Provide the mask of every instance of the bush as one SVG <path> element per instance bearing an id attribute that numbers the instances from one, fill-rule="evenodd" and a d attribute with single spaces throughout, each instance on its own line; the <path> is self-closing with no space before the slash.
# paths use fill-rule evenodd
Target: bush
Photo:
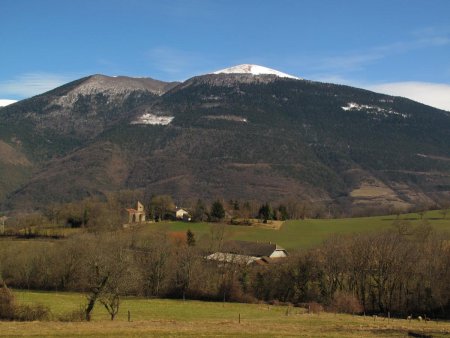
<path id="1" fill-rule="evenodd" d="M 322 313 L 324 309 L 322 305 L 316 302 L 309 302 L 307 305 L 308 313 L 320 314 L 321 311 Z"/>
<path id="2" fill-rule="evenodd" d="M 232 218 L 229 222 L 230 225 L 238 225 L 249 226 L 253 225 L 253 224 L 252 220 L 248 219 L 244 219 Z"/>
<path id="3" fill-rule="evenodd" d="M 3 284 L 0 288 L 0 319 L 13 320 L 14 320 L 15 316 L 15 298 L 13 294 L 7 287 L 5 283 L 3 283 Z"/>
<path id="4" fill-rule="evenodd" d="M 22 305 L 16 306 L 15 311 L 15 320 L 22 321 L 41 321 L 50 319 L 50 312 L 49 308 L 39 304 L 35 305 Z"/>
<path id="5" fill-rule="evenodd" d="M 277 299 L 272 299 L 274 300 L 271 300 L 267 303 L 270 305 L 276 306 L 280 306 L 281 304 L 281 302 Z"/>
<path id="6" fill-rule="evenodd" d="M 18 305 L 16 304 L 14 295 L 4 282 L 0 289 L 0 319 L 12 320 L 25 321 L 48 320 L 50 319 L 50 312 L 48 308 L 40 304 L 31 306 L 29 305 Z"/>
<path id="7" fill-rule="evenodd" d="M 334 294 L 333 299 L 331 303 L 330 310 L 334 312 L 354 314 L 363 312 L 363 308 L 356 296 L 347 292 L 339 291 Z"/>
<path id="8" fill-rule="evenodd" d="M 59 321 L 66 322 L 81 322 L 85 320 L 86 318 L 86 313 L 84 308 L 82 307 L 81 307 L 78 309 L 63 315 L 58 318 Z"/>

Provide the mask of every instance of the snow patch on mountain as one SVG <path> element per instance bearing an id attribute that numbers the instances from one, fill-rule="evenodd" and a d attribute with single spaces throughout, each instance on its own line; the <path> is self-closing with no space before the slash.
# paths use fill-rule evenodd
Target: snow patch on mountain
<path id="1" fill-rule="evenodd" d="M 0 99 L 0 107 L 6 106 L 14 103 L 18 101 L 17 100 L 5 99 Z"/>
<path id="2" fill-rule="evenodd" d="M 238 122 L 247 123 L 248 121 L 247 119 L 239 116 L 233 115 L 209 115 L 203 117 L 210 120 L 225 120 L 234 122 Z"/>
<path id="3" fill-rule="evenodd" d="M 300 80 L 301 78 L 291 75 L 269 68 L 262 66 L 251 64 L 242 64 L 216 71 L 214 74 L 240 74 L 263 75 L 273 75 L 284 78 L 290 78 Z"/>
<path id="4" fill-rule="evenodd" d="M 345 111 L 364 111 L 368 114 L 371 114 L 384 117 L 388 117 L 390 115 L 395 115 L 403 118 L 407 118 L 411 116 L 408 114 L 400 113 L 388 108 L 388 109 L 377 106 L 375 106 L 360 104 L 353 102 L 349 102 L 346 106 L 340 107 Z"/>
<path id="5" fill-rule="evenodd" d="M 171 123 L 171 121 L 175 118 L 172 116 L 161 116 L 148 113 L 145 113 L 134 121 L 131 122 L 131 124 L 139 124 L 160 125 L 167 125 Z"/>

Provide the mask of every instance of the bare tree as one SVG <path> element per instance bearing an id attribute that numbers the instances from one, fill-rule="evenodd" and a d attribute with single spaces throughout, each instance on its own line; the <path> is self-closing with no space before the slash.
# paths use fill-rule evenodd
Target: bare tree
<path id="1" fill-rule="evenodd" d="M 119 297 L 125 283 L 124 281 L 127 274 L 127 270 L 129 265 L 127 261 L 129 256 L 126 239 L 120 238 L 113 234 L 101 235 L 92 235 L 91 242 L 89 243 L 85 269 L 85 277 L 88 283 L 88 287 L 87 304 L 85 310 L 85 317 L 88 322 L 91 318 L 91 313 L 97 301 L 101 302 L 109 312 L 113 320 L 119 308 Z"/>
<path id="2" fill-rule="evenodd" d="M 80 273 L 80 268 L 84 262 L 86 252 L 80 244 L 90 240 L 90 235 L 78 235 L 71 237 L 64 241 L 55 243 L 53 262 L 53 271 L 56 277 L 56 288 L 63 290 L 73 289 L 74 288 L 79 287 L 83 284 L 82 280 L 82 273 Z"/>
<path id="3" fill-rule="evenodd" d="M 152 197 L 150 205 L 150 209 L 154 211 L 155 217 L 157 217 L 162 220 L 167 219 L 167 218 L 169 214 L 174 212 L 175 210 L 175 204 L 173 201 L 172 197 L 168 195 L 157 195 L 157 196 Z"/>
<path id="4" fill-rule="evenodd" d="M 111 320 L 114 320 L 119 310 L 120 304 L 120 291 L 116 288 L 111 290 L 112 289 L 105 291 L 107 292 L 103 292 L 99 300 L 104 306 L 107 311 L 110 315 Z"/>
<path id="5" fill-rule="evenodd" d="M 176 267 L 174 275 L 174 283 L 176 292 L 178 293 L 185 299 L 186 295 L 190 289 L 193 278 L 195 277 L 194 272 L 199 262 L 200 256 L 199 257 L 197 247 L 189 246 L 185 243 L 182 245 L 176 248 L 175 257 Z"/>
<path id="6" fill-rule="evenodd" d="M 221 248 L 226 237 L 226 229 L 224 224 L 215 224 L 210 227 L 210 231 L 209 242 L 208 252 L 213 252 L 220 251 Z"/>
<path id="7" fill-rule="evenodd" d="M 348 240 L 347 242 L 343 236 L 334 236 L 329 239 L 326 242 L 322 247 L 319 253 L 322 258 L 318 258 L 323 262 L 322 269 L 324 273 L 322 277 L 322 289 L 327 300 L 330 300 L 336 291 L 345 289 L 345 281 L 348 274 L 348 269 L 349 249 Z"/>
<path id="8" fill-rule="evenodd" d="M 153 233 L 151 239 L 146 239 L 138 243 L 137 244 L 133 251 L 137 266 L 141 276 L 141 284 L 143 291 L 146 296 L 160 296 L 168 277 L 169 269 L 169 265 L 172 253 L 171 245 L 166 233 Z"/>

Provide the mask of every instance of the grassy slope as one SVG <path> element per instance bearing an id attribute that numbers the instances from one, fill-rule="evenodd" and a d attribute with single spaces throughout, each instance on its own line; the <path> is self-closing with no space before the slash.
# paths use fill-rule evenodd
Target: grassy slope
<path id="1" fill-rule="evenodd" d="M 307 249 L 318 245 L 333 234 L 349 234 L 383 230 L 392 228 L 397 216 L 385 216 L 339 219 L 318 219 L 294 220 L 285 222 L 279 230 L 258 226 L 238 226 L 224 225 L 226 239 L 234 239 L 277 243 L 288 250 Z M 211 235 L 211 229 L 218 226 L 217 224 L 207 223 L 162 222 L 142 225 L 137 228 L 125 231 L 136 231 L 140 234 L 149 234 L 156 230 L 165 230 L 184 233 L 190 228 L 198 240 L 207 240 Z M 418 214 L 410 214 L 400 215 L 400 219 L 409 222 L 413 227 L 427 221 L 434 229 L 441 231 L 450 231 L 450 213 L 444 220 L 440 211 L 428 211 L 422 221 Z M 0 239 L 2 248 L 6 248 L 12 245 L 16 246 L 20 244 L 28 246 L 40 247 L 54 241 L 18 240 Z M 85 231 L 82 229 L 52 227 L 42 227 L 41 232 L 48 234 L 70 235 Z"/>
<path id="2" fill-rule="evenodd" d="M 343 219 L 315 219 L 287 221 L 283 225 L 280 230 L 269 229 L 255 226 L 236 226 L 226 225 L 226 237 L 228 238 L 244 240 L 274 242 L 288 249 L 298 249 L 309 248 L 321 243 L 324 240 L 333 234 L 343 234 L 364 232 L 388 229 L 392 227 L 397 216 L 378 216 L 376 217 L 353 218 Z M 193 223 L 171 222 L 152 225 L 148 225 L 143 229 L 167 229 L 171 231 L 176 231 L 185 232 L 189 227 L 199 239 L 210 234 L 211 224 L 205 223 Z M 425 214 L 424 219 L 436 229 L 450 231 L 450 215 L 446 219 L 442 219 L 442 215 L 437 211 L 430 211 Z M 417 226 L 423 222 L 417 214 L 407 214 L 399 216 L 401 220 L 407 220 L 413 226 Z"/>
<path id="3" fill-rule="evenodd" d="M 0 336 L 67 337 L 90 336 L 127 337 L 160 336 L 220 336 L 225 337 L 248 336 L 268 336 L 349 337 L 404 337 L 409 330 L 431 334 L 435 337 L 445 337 L 450 331 L 450 323 L 429 323 L 414 321 L 410 323 L 405 320 L 374 320 L 370 317 L 328 314 L 312 315 L 306 314 L 303 309 L 290 308 L 290 315 L 286 316 L 287 307 L 256 304 L 221 303 L 190 301 L 134 299 L 126 299 L 122 303 L 118 317 L 114 322 L 110 321 L 105 310 L 99 306 L 94 309 L 93 321 L 89 323 L 35 322 L 28 323 L 0 322 Z M 15 291 L 19 302 L 29 304 L 40 303 L 49 306 L 53 314 L 57 316 L 79 308 L 85 300 L 81 294 L 73 293 L 59 293 Z M 131 310 L 132 322 L 127 322 L 127 310 Z M 241 324 L 237 323 L 239 313 L 241 317 Z"/>
<path id="4" fill-rule="evenodd" d="M 334 234 L 344 235 L 392 229 L 396 216 L 385 216 L 333 219 L 313 219 L 289 221 L 285 222 L 279 230 L 258 226 L 242 226 L 224 225 L 226 239 L 235 239 L 276 243 L 289 250 L 308 249 L 318 245 Z M 218 226 L 217 224 L 207 223 L 163 222 L 142 225 L 134 231 L 143 234 L 150 234 L 154 231 L 163 230 L 185 233 L 189 228 L 193 231 L 197 239 L 207 239 L 211 234 L 211 229 Z M 444 220 L 440 211 L 428 211 L 422 221 L 418 214 L 410 214 L 400 215 L 400 220 L 406 220 L 414 227 L 426 221 L 436 230 L 450 232 L 450 213 Z M 42 228 L 41 232 L 48 234 L 69 235 L 82 232 L 84 230 L 49 226 Z M 18 246 L 20 242 L 28 246 L 32 245 L 41 246 L 54 242 L 52 240 L 47 241 L 25 240 L 21 241 L 5 239 L 1 241 L 1 245 L 4 249 L 10 245 Z"/>

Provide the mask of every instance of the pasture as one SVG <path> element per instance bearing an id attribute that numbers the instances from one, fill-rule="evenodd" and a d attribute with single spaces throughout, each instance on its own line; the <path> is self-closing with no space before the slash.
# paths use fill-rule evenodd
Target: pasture
<path id="1" fill-rule="evenodd" d="M 401 221 L 414 227 L 424 223 L 428 224 L 438 231 L 450 231 L 450 216 L 444 219 L 442 215 L 439 211 L 428 211 L 421 219 L 420 215 L 414 213 L 408 214 L 353 218 L 329 219 L 317 219 L 291 220 L 284 222 L 280 229 L 271 229 L 270 227 L 257 225 L 249 226 L 224 225 L 225 238 L 232 239 L 267 242 L 274 242 L 289 250 L 298 249 L 307 249 L 316 246 L 334 234 L 348 234 L 393 229 L 395 222 Z M 206 238 L 211 235 L 211 229 L 216 225 L 208 223 L 163 222 L 141 226 L 137 231 L 143 233 L 157 229 L 179 232 L 185 232 L 189 229 L 194 232 L 197 239 Z"/>
<path id="2" fill-rule="evenodd" d="M 444 218 L 440 210 L 426 212 L 423 216 L 415 213 L 396 215 L 351 218 L 321 219 L 290 220 L 274 225 L 257 223 L 251 226 L 210 223 L 182 222 L 178 221 L 170 222 L 147 223 L 122 230 L 126 232 L 133 232 L 139 235 L 150 235 L 155 231 L 163 231 L 185 233 L 189 228 L 195 234 L 196 240 L 208 240 L 214 231 L 220 231 L 221 226 L 224 233 L 224 239 L 244 240 L 276 243 L 289 250 L 295 250 L 308 249 L 318 245 L 334 234 L 342 235 L 394 229 L 394 223 L 399 222 L 415 227 L 421 224 L 428 224 L 438 231 L 450 231 L 450 215 Z M 56 235 L 69 237 L 87 230 L 80 228 L 73 228 L 49 226 L 39 227 L 38 232 L 47 235 Z M 26 239 L 15 239 L 11 242 L 9 237 L 0 238 L 0 243 L 5 247 L 21 243 L 31 243 Z M 54 240 L 39 238 L 30 242 L 50 242 Z M 36 244 L 40 246 L 46 244 Z"/>
<path id="3" fill-rule="evenodd" d="M 302 336 L 307 337 L 405 337 L 410 332 L 418 334 L 427 334 L 436 337 L 448 337 L 450 333 L 450 322 L 427 322 L 415 320 L 410 322 L 405 319 L 387 319 L 329 313 L 309 314 L 305 309 L 292 307 L 261 304 L 220 303 L 193 301 L 130 298 L 123 300 L 118 316 L 115 321 L 110 321 L 107 312 L 100 305 L 95 308 L 92 322 L 58 322 L 57 317 L 83 306 L 85 300 L 84 295 L 77 293 L 34 292 L 15 290 L 18 302 L 25 304 L 34 304 L 39 303 L 50 307 L 54 320 L 46 322 L 0 322 L 0 337 L 24 336 L 29 337 L 78 337 L 82 336 L 99 337 L 147 337 L 151 336 L 166 337 L 197 336 L 246 337 Z M 131 321 L 128 323 L 128 310 L 131 314 Z"/>

